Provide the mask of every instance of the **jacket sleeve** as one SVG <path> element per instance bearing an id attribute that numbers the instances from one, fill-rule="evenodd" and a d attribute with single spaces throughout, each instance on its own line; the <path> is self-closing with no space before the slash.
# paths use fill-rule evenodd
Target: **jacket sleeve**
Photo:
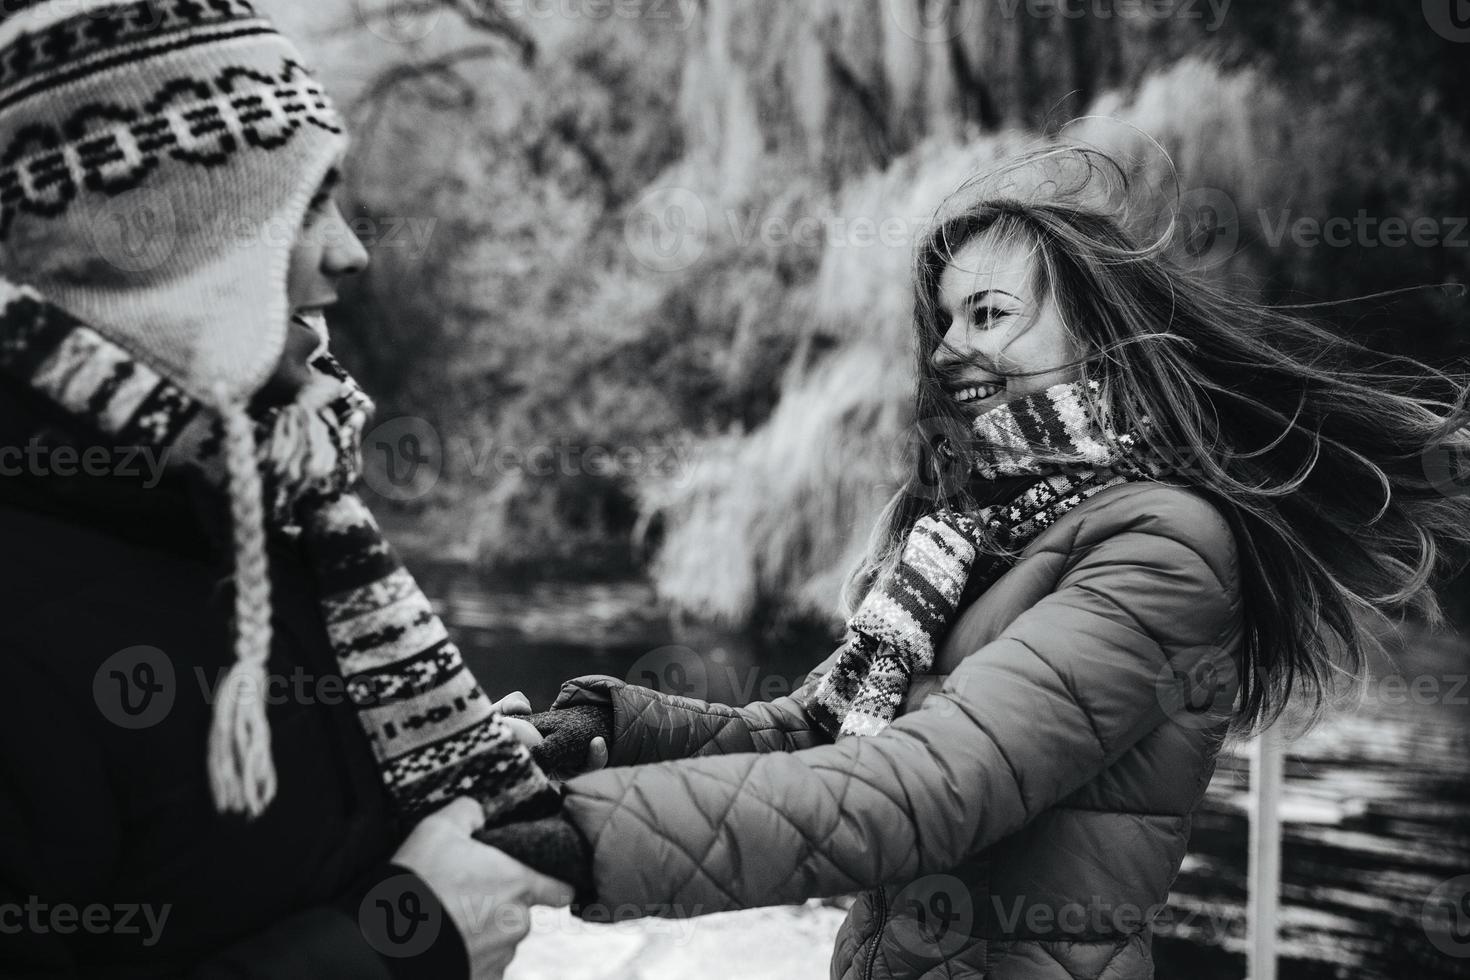
<path id="1" fill-rule="evenodd" d="M 667 693 L 630 684 L 608 675 L 590 675 L 565 682 L 552 708 L 588 705 L 607 707 L 613 712 L 608 766 L 620 767 L 703 756 L 743 753 L 792 752 L 831 742 L 830 737 L 811 720 L 802 706 L 792 695 L 735 707 Z M 808 675 L 808 681 L 829 670 L 835 654 Z"/>
<path id="2" fill-rule="evenodd" d="M 260 933 L 214 953 L 187 975 L 193 980 L 280 980 L 339 980 L 413 980 L 426 976 L 450 978 L 469 977 L 470 971 L 464 943 L 434 893 L 421 878 L 399 865 L 386 862 L 333 904 L 311 908 L 285 918 Z M 412 891 L 414 905 L 421 910 L 435 910 L 441 925 L 431 944 L 422 950 L 403 947 L 397 956 L 386 935 L 376 938 L 383 949 L 375 948 L 367 936 L 359 908 L 371 889 L 389 901 L 404 902 L 404 892 Z M 374 886 L 385 882 L 396 891 L 382 894 Z"/>
<path id="3" fill-rule="evenodd" d="M 0 715 L 0 965 L 4 977 L 77 978 L 93 975 L 96 964 L 84 955 L 88 938 L 80 913 L 115 897 L 114 875 L 126 859 L 127 822 L 115 796 L 115 779 L 87 719 L 17 648 L 28 639 L 13 631 L 8 636 L 7 681 L 24 694 Z M 387 862 L 369 869 L 341 895 L 318 906 L 296 910 L 257 933 L 205 953 L 199 961 L 156 963 L 157 971 L 204 980 L 401 980 L 429 976 L 450 979 L 470 975 L 464 941 L 446 916 L 431 944 L 409 956 L 393 956 L 374 947 L 360 920 L 361 905 L 371 889 L 388 879 L 396 890 L 415 889 L 419 906 L 429 910 L 438 904 L 429 886 L 406 869 Z M 71 925 L 58 927 L 54 914 L 71 914 Z M 168 919 L 162 918 L 157 928 L 168 930 Z"/>
<path id="4" fill-rule="evenodd" d="M 367 893 L 365 889 L 336 903 L 305 910 L 284 918 L 263 931 L 210 954 L 180 975 L 195 980 L 406 980 L 426 976 L 450 978 L 470 975 L 463 943 L 446 917 L 432 945 L 403 958 L 380 954 L 365 937 L 354 901 Z M 48 911 L 63 905 L 22 889 L 10 881 L 0 881 L 0 909 L 10 921 L 0 923 L 0 946 L 8 975 L 42 980 L 79 979 L 90 974 L 90 966 L 77 960 L 70 936 L 51 929 L 31 930 L 25 917 L 32 906 Z M 392 878 L 395 884 L 412 882 L 424 902 L 436 902 L 429 887 L 405 869 L 388 863 L 380 870 L 382 879 Z"/>
<path id="5" fill-rule="evenodd" d="M 1203 661 L 1234 660 L 1239 646 L 1240 612 L 1230 531 L 1212 511 L 1213 521 L 1171 522 L 1143 520 L 1089 534 L 1084 517 L 1066 569 L 1053 593 L 1022 614 L 995 639 L 961 661 L 936 693 L 877 737 L 857 737 L 795 753 L 728 756 L 590 773 L 567 784 L 566 810 L 594 847 L 593 871 L 600 908 L 583 914 L 688 916 L 845 893 L 947 870 L 1019 829 L 1087 783 L 1168 718 L 1170 699 L 1160 695 L 1160 677 L 1188 676 Z"/>

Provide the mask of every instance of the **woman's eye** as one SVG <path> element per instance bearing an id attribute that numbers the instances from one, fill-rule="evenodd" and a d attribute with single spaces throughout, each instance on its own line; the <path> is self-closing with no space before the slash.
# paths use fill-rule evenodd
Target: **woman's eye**
<path id="1" fill-rule="evenodd" d="M 972 310 L 971 317 L 972 323 L 977 326 L 987 327 L 994 326 L 997 322 L 1010 315 L 1010 311 L 988 306 L 981 306 Z"/>

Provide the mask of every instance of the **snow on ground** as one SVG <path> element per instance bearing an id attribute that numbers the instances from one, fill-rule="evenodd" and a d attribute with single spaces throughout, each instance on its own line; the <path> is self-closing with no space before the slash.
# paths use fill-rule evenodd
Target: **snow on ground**
<path id="1" fill-rule="evenodd" d="M 828 964 L 838 928 L 846 913 L 841 909 L 815 902 L 801 906 L 789 906 L 710 915 L 691 919 L 643 919 L 609 925 L 588 923 L 573 918 L 564 910 L 534 909 L 531 933 L 520 947 L 504 980 L 671 980 L 698 977 L 702 980 L 821 980 L 828 976 Z"/>

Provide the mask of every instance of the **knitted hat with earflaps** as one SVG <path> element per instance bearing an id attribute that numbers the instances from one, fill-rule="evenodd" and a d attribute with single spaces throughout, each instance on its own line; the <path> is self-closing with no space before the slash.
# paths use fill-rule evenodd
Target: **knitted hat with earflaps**
<path id="1" fill-rule="evenodd" d="M 260 480 L 247 404 L 272 373 L 283 352 L 289 317 L 287 283 L 291 250 L 313 196 L 346 147 L 342 121 L 292 45 L 245 0 L 5 0 L 0 5 L 0 274 L 31 287 L 219 415 L 228 472 L 235 555 L 236 663 L 217 693 L 208 765 L 219 808 L 259 813 L 274 794 L 274 778 L 263 694 L 270 639 L 270 598 Z M 37 373 L 38 384 L 74 413 L 135 411 L 150 390 L 139 373 L 86 346 L 85 330 Z"/>

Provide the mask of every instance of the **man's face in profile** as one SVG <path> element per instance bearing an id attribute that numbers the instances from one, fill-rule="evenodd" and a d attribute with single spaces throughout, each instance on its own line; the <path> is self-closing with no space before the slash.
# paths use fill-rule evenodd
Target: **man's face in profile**
<path id="1" fill-rule="evenodd" d="M 364 270 L 369 262 L 368 254 L 349 226 L 335 198 L 334 191 L 341 178 L 335 168 L 324 180 L 309 208 L 294 244 L 290 258 L 288 280 L 289 321 L 285 343 L 278 366 L 259 396 L 269 403 L 288 403 L 310 382 L 309 362 L 325 343 L 325 310 L 338 301 L 338 288 L 341 281 Z"/>

